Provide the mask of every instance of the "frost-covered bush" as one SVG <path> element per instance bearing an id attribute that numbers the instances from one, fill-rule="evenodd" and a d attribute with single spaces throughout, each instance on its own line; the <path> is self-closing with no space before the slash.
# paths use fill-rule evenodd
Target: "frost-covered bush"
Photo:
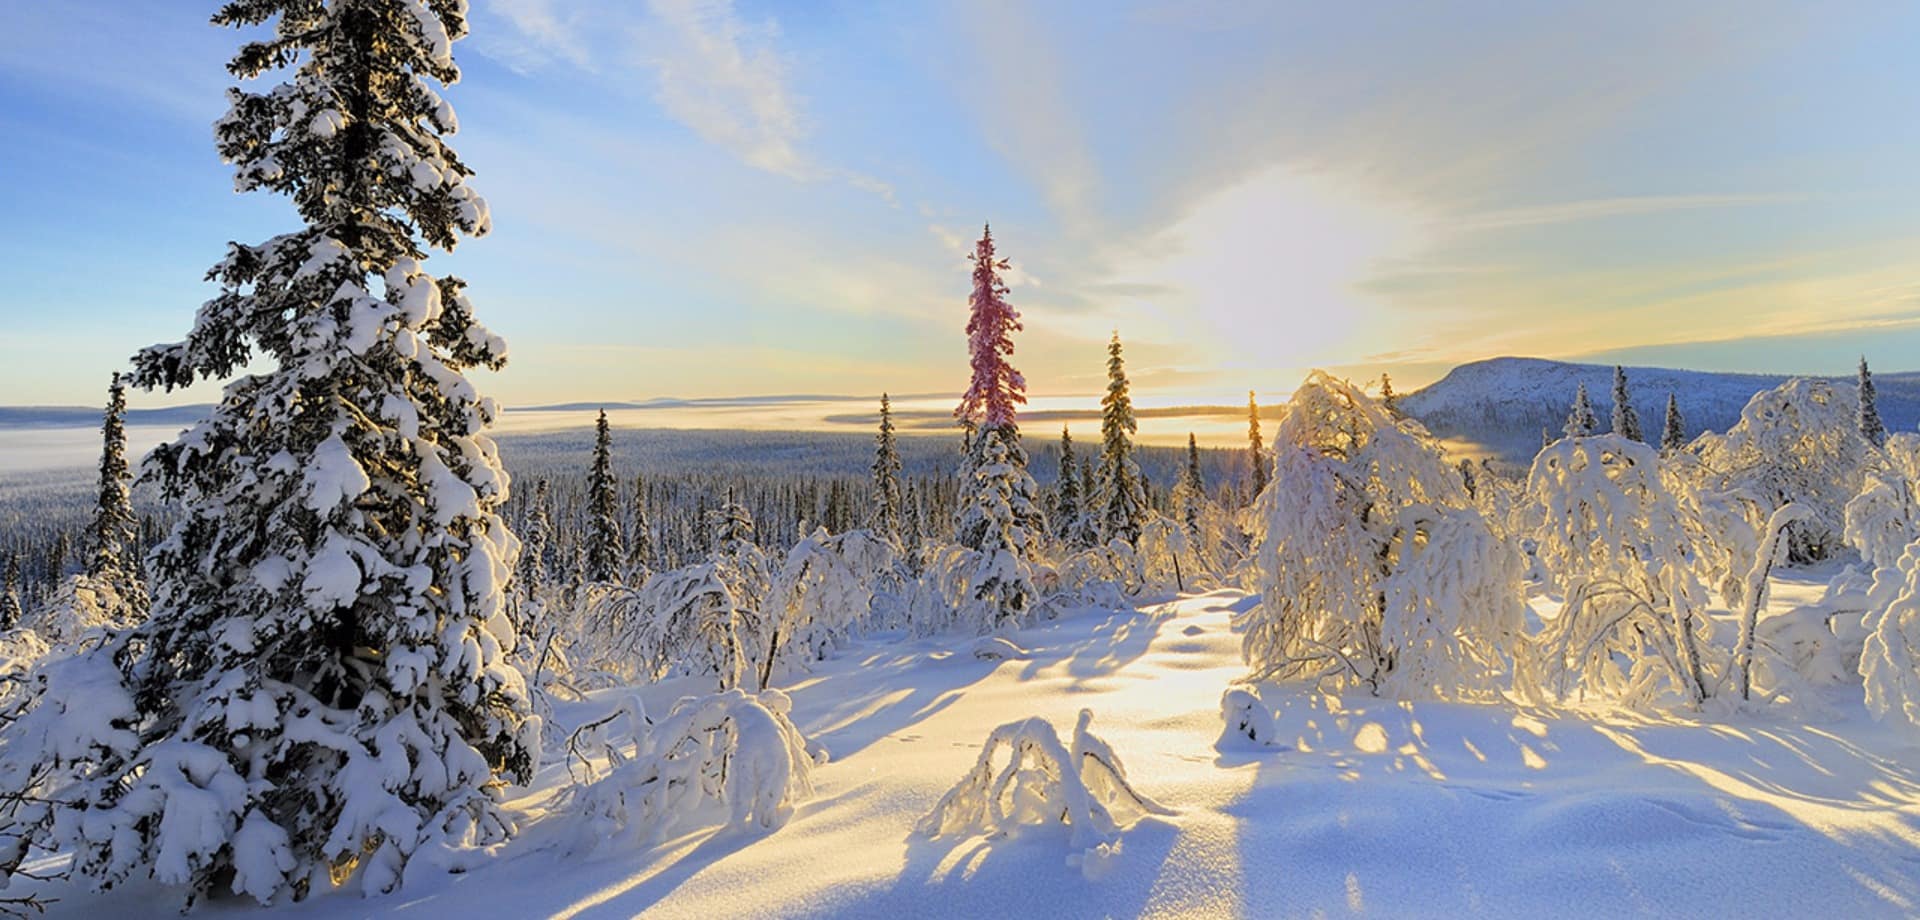
<path id="1" fill-rule="evenodd" d="M 1565 601 L 1560 613 L 1542 625 L 1516 673 L 1516 689 L 1537 700 L 1561 700 L 1574 693 L 1591 693 L 1645 706 L 1667 690 L 1696 705 L 1705 699 L 1713 685 L 1699 650 L 1712 631 L 1705 614 L 1706 592 L 1690 565 L 1691 550 L 1681 505 L 1661 479 L 1658 454 L 1646 444 L 1611 435 L 1555 441 L 1537 455 L 1527 483 L 1538 555 Z"/>
<path id="2" fill-rule="evenodd" d="M 1769 512 L 1765 502 L 1741 489 L 1730 486 L 1690 452 L 1662 452 L 1659 459 L 1662 482 L 1680 507 L 1680 519 L 1689 547 L 1689 564 L 1700 581 L 1720 596 L 1724 604 L 1734 608 L 1743 603 L 1747 574 L 1760 544 Z"/>
<path id="3" fill-rule="evenodd" d="M 54 593 L 27 614 L 22 624 L 37 634 L 51 646 L 62 646 L 77 642 L 93 631 L 125 628 L 137 622 L 141 614 L 121 598 L 112 584 L 81 574 L 63 578 Z"/>
<path id="4" fill-rule="evenodd" d="M 1879 719 L 1893 718 L 1920 733 L 1920 542 L 1908 545 L 1894 566 L 1877 569 L 1862 624 L 1866 634 L 1858 670 L 1863 679 L 1867 708 Z"/>
<path id="5" fill-rule="evenodd" d="M 1389 550 L 1391 572 L 1379 585 L 1384 600 L 1379 642 L 1394 665 L 1381 673 L 1379 694 L 1391 698 L 1490 698 L 1497 696 L 1511 670 L 1511 657 L 1523 634 L 1525 609 L 1522 584 L 1524 561 L 1509 543 L 1495 534 L 1477 510 L 1418 505 L 1402 509 Z"/>
<path id="6" fill-rule="evenodd" d="M 575 846 L 582 851 L 608 844 L 646 845 L 658 842 L 670 831 L 697 823 L 704 814 L 724 812 L 731 827 L 778 829 L 791 817 L 795 805 L 813 795 L 812 770 L 827 759 L 827 751 L 806 741 L 790 719 L 791 700 L 779 690 L 764 690 L 754 695 L 737 688 L 708 696 L 681 698 L 664 720 L 651 723 L 637 697 L 631 698 L 611 717 L 593 726 L 597 750 L 581 751 L 576 737 L 576 756 L 604 760 L 610 772 L 577 788 L 576 810 L 585 818 Z M 616 740 L 607 738 L 613 720 L 625 720 L 628 737 Z"/>
<path id="7" fill-rule="evenodd" d="M 749 686 L 759 673 L 754 666 L 759 660 L 748 646 L 747 618 L 717 562 L 707 562 L 655 574 L 638 591 L 611 583 L 595 583 L 585 587 L 578 618 L 583 630 L 573 639 L 580 667 L 603 672 L 619 682 L 646 682 L 669 676 L 715 676 L 720 690 Z"/>
<path id="8" fill-rule="evenodd" d="M 1890 567 L 1896 564 L 1908 545 L 1920 538 L 1920 507 L 1916 507 L 1912 482 L 1903 475 L 1889 470 L 1867 473 L 1862 490 L 1845 504 L 1843 515 L 1843 538 L 1845 543 L 1859 553 L 1863 562 L 1872 568 Z"/>
<path id="9" fill-rule="evenodd" d="M 1067 825 L 1071 832 L 1067 862 L 1094 878 L 1121 849 L 1121 835 L 1136 817 L 1175 814 L 1132 788 L 1123 765 L 1109 745 L 1089 731 L 1092 713 L 1084 708 L 1079 714 L 1071 746 L 1063 745 L 1053 727 L 1041 718 L 1029 718 L 997 727 L 990 735 L 973 768 L 916 825 L 916 833 L 928 837 L 964 834 L 1003 834 L 1023 825 Z M 1003 765 L 994 763 L 1003 748 L 1009 752 Z"/>
<path id="10" fill-rule="evenodd" d="M 1875 449 L 1861 435 L 1856 424 L 1857 394 L 1851 385 L 1797 378 L 1754 396 L 1742 411 L 1740 421 L 1724 434 L 1702 436 L 1694 448 L 1707 466 L 1726 478 L 1727 486 L 1760 500 L 1764 516 L 1791 502 L 1806 508 L 1807 519 L 1790 531 L 1790 559 L 1798 563 L 1825 559 L 1842 545 L 1845 506 L 1861 489 L 1864 476 L 1874 462 Z"/>
<path id="11" fill-rule="evenodd" d="M 1254 680 L 1309 679 L 1336 686 L 1365 686 L 1370 692 L 1449 696 L 1482 694 L 1504 666 L 1518 632 L 1521 593 L 1519 561 L 1468 504 L 1461 477 L 1418 423 L 1398 417 L 1353 385 L 1316 371 L 1297 392 L 1275 433 L 1273 477 L 1255 505 L 1257 583 L 1263 602 L 1247 616 L 1243 652 Z"/>

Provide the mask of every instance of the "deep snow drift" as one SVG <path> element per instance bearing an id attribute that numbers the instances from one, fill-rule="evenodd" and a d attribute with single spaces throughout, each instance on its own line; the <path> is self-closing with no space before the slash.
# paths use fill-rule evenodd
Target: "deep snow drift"
<path id="1" fill-rule="evenodd" d="M 1248 599 L 1224 591 L 1126 611 L 1087 610 L 1011 635 L 1029 660 L 983 660 L 952 641 L 860 643 L 806 676 L 776 682 L 792 695 L 794 724 L 833 754 L 813 775 L 816 794 L 777 832 L 722 830 L 724 813 L 649 850 L 604 846 L 582 854 L 575 845 L 581 821 L 555 800 L 570 764 L 546 763 L 536 788 L 513 801 L 523 832 L 480 869 L 371 900 L 341 892 L 270 910 L 273 917 L 887 917 L 1654 915 L 1895 917 L 1920 912 L 1920 750 L 1866 719 L 1855 686 L 1824 700 L 1834 711 L 1809 719 L 1787 714 L 1698 719 L 1326 697 L 1292 686 L 1259 689 L 1276 716 L 1274 746 L 1223 733 L 1221 695 L 1244 670 L 1232 618 Z M 1025 828 L 1003 838 L 914 835 L 914 826 L 971 767 L 993 727 L 1033 715 L 1068 737 L 1082 708 L 1122 759 L 1133 786 L 1177 814 L 1138 817 L 1096 879 L 1071 864 L 1068 826 Z M 137 884 L 102 896 L 59 890 L 51 917 L 170 915 L 176 894 Z M 642 688 L 648 710 L 665 713 L 676 695 L 710 689 L 680 681 Z M 1773 592 L 1776 611 L 1812 599 L 1816 581 L 1786 579 Z M 570 724 L 614 709 L 617 693 L 560 712 Z M 200 916 L 259 915 L 249 901 L 206 904 Z"/>

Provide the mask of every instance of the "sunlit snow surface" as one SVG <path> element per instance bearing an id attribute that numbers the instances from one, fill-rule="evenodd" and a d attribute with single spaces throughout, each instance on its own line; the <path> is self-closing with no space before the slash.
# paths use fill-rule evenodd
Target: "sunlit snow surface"
<path id="1" fill-rule="evenodd" d="M 1862 715 L 1857 684 L 1827 700 L 1834 713 L 1698 720 L 1444 704 L 1401 704 L 1267 687 L 1262 694 L 1281 711 L 1279 747 L 1221 740 L 1220 694 L 1242 670 L 1229 617 L 1248 601 L 1227 592 L 1129 611 L 1086 611 L 1012 636 L 1032 660 L 980 661 L 962 641 L 864 642 L 806 675 L 776 680 L 793 694 L 795 722 L 834 755 L 817 773 L 818 795 L 773 835 L 702 830 L 681 834 L 652 850 L 567 855 L 575 819 L 553 808 L 568 767 L 552 762 L 515 802 L 525 830 L 482 869 L 372 901 L 336 892 L 272 910 L 272 917 L 774 917 L 1429 916 L 1904 916 L 1920 912 L 1920 749 L 1897 741 Z M 1093 882 L 1067 863 L 1067 828 L 1030 829 L 1004 839 L 914 837 L 911 827 L 969 767 L 993 726 L 1036 715 L 1069 732 L 1080 708 L 1090 708 L 1139 789 L 1179 813 L 1136 823 L 1105 876 Z M 102 896 L 61 892 L 53 917 L 166 914 L 171 895 L 141 884 Z M 1780 584 L 1775 609 L 1811 599 L 1811 579 Z M 681 683 L 647 689 L 650 710 L 702 687 Z M 199 916 L 259 915 L 246 902 L 206 905 Z M 563 721 L 599 714 L 612 700 L 562 710 Z"/>

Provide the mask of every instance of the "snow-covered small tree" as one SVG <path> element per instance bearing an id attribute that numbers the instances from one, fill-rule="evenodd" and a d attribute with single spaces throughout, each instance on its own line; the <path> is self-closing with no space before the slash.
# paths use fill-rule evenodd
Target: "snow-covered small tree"
<path id="1" fill-rule="evenodd" d="M 0 632 L 8 632 L 20 626 L 23 612 L 19 594 L 20 568 L 18 554 L 8 553 L 0 579 Z"/>
<path id="2" fill-rule="evenodd" d="M 1754 395 L 1742 410 L 1740 421 L 1724 434 L 1706 434 L 1694 445 L 1705 465 L 1722 475 L 1726 488 L 1740 490 L 1761 502 L 1764 516 L 1790 503 L 1802 505 L 1808 516 L 1789 531 L 1789 559 L 1799 564 L 1824 559 L 1842 545 L 1845 505 L 1859 493 L 1876 452 L 1860 434 L 1856 421 L 1856 404 L 1848 385 L 1798 378 Z"/>
<path id="3" fill-rule="evenodd" d="M 1843 512 L 1843 538 L 1846 544 L 1856 550 L 1871 569 L 1896 565 L 1908 545 L 1920 538 L 1920 508 L 1917 504 L 1912 481 L 1894 471 L 1882 470 L 1867 474 L 1861 492 L 1848 501 Z"/>
<path id="4" fill-rule="evenodd" d="M 1586 437 L 1598 433 L 1598 419 L 1593 409 L 1584 382 L 1577 386 L 1576 395 L 1563 429 L 1565 437 Z"/>
<path id="5" fill-rule="evenodd" d="M 1858 367 L 1858 380 L 1857 425 L 1860 435 L 1869 443 L 1876 447 L 1881 447 L 1886 443 L 1887 433 L 1877 408 L 1876 390 L 1866 358 L 1861 356 Z"/>
<path id="6" fill-rule="evenodd" d="M 1390 375 L 1382 372 L 1380 380 L 1380 402 L 1389 412 L 1398 413 L 1398 397 L 1392 385 Z"/>
<path id="7" fill-rule="evenodd" d="M 881 400 L 879 428 L 875 438 L 875 456 L 871 469 L 873 480 L 873 505 L 870 515 L 871 528 L 883 538 L 897 543 L 901 534 L 902 498 L 900 481 L 901 463 L 897 448 L 889 395 L 883 392 Z"/>
<path id="8" fill-rule="evenodd" d="M 1190 432 L 1185 465 L 1173 491 L 1172 499 L 1179 521 L 1193 539 L 1198 540 L 1201 534 L 1200 528 L 1208 499 L 1195 435 Z"/>
<path id="9" fill-rule="evenodd" d="M 627 533 L 628 552 L 625 569 L 625 579 L 630 584 L 641 584 L 651 575 L 655 559 L 655 549 L 652 525 L 648 513 L 648 486 L 644 477 L 636 476 L 634 482 L 631 517 Z"/>
<path id="10" fill-rule="evenodd" d="M 1051 521 L 1056 539 L 1070 552 L 1083 550 L 1092 546 L 1097 540 L 1088 511 L 1089 496 L 1082 492 L 1079 468 L 1069 430 L 1063 425 L 1061 439 L 1058 478 L 1055 489 L 1055 506 Z"/>
<path id="11" fill-rule="evenodd" d="M 1263 444 L 1259 408 L 1254 390 L 1250 390 L 1248 396 L 1248 428 L 1249 440 L 1247 456 L 1250 472 L 1249 492 L 1247 500 L 1250 504 L 1267 486 L 1272 463 Z"/>
<path id="12" fill-rule="evenodd" d="M 1518 561 L 1502 557 L 1510 551 L 1469 507 L 1459 475 L 1419 423 L 1395 416 L 1352 384 L 1316 370 L 1296 393 L 1274 436 L 1274 478 L 1256 506 L 1256 579 L 1263 601 L 1247 616 L 1243 652 L 1254 679 L 1309 679 L 1336 687 L 1362 686 L 1375 693 L 1452 696 L 1480 694 L 1502 666 L 1516 637 L 1520 594 Z"/>
<path id="13" fill-rule="evenodd" d="M 219 285 L 184 342 L 150 347 L 136 356 L 135 385 L 173 389 L 259 367 L 227 385 L 209 417 L 151 455 L 146 468 L 183 517 L 152 553 L 153 615 L 142 627 L 72 657 L 0 739 L 0 794 L 36 804 L 0 824 L 0 875 L 14 876 L 29 849 L 72 852 L 73 872 L 104 887 L 142 876 L 204 896 L 221 888 L 265 902 L 347 879 L 374 893 L 506 835 L 512 823 L 498 805 L 502 786 L 531 779 L 539 736 L 519 672 L 504 660 L 514 638 L 503 595 L 519 545 L 497 513 L 509 483 L 486 429 L 496 412 L 461 372 L 504 363 L 505 345 L 476 321 L 460 280 L 427 275 L 421 242 L 444 250 L 489 228 L 486 204 L 464 184 L 469 171 L 447 143 L 455 116 L 430 85 L 458 80 L 450 45 L 466 32 L 465 4 L 440 0 L 231 0 L 214 22 L 255 30 L 228 68 L 241 81 L 290 65 L 295 75 L 277 86 L 232 90 L 215 138 L 241 189 L 287 193 L 305 226 L 257 245 L 235 243 L 209 278 Z"/>
<path id="14" fill-rule="evenodd" d="M 1676 395 L 1670 392 L 1664 416 L 1663 429 L 1660 450 L 1663 455 L 1669 455 L 1685 449 L 1688 442 L 1686 436 L 1684 419 L 1678 406 Z"/>
<path id="15" fill-rule="evenodd" d="M 1715 686 L 1700 650 L 1712 630 L 1705 613 L 1706 593 L 1690 565 L 1692 550 L 1681 506 L 1662 480 L 1658 455 L 1643 443 L 1613 435 L 1564 439 L 1538 454 L 1529 475 L 1527 501 L 1539 558 L 1549 574 L 1552 587 L 1566 599 L 1560 613 L 1542 626 L 1516 674 L 1516 688 L 1531 698 L 1552 702 L 1576 693 L 1593 693 L 1638 706 L 1652 703 L 1666 690 L 1697 706 Z"/>
<path id="16" fill-rule="evenodd" d="M 1036 599 L 1028 561 L 1034 534 L 1020 525 L 1015 506 L 1020 499 L 1015 484 L 1024 474 L 1010 458 L 1003 440 L 988 438 L 960 510 L 961 545 L 972 554 L 967 573 L 969 609 L 978 613 L 967 617 L 980 632 L 1003 629 L 1020 622 Z"/>
<path id="17" fill-rule="evenodd" d="M 1611 398 L 1612 402 L 1611 433 L 1637 441 L 1645 441 L 1639 417 L 1632 403 L 1628 380 L 1623 367 L 1614 366 Z"/>
<path id="18" fill-rule="evenodd" d="M 1175 813 L 1134 789 L 1117 754 L 1089 730 L 1092 712 L 1083 708 L 1079 715 L 1071 747 L 1063 745 L 1052 726 L 1040 718 L 1030 718 L 1002 725 L 991 732 L 973 768 L 915 825 L 915 833 L 927 837 L 975 833 L 1002 833 L 1017 826 L 1066 824 L 1071 830 L 1068 864 L 1082 869 L 1088 877 L 1098 877 L 1106 861 L 1118 854 L 1122 835 L 1132 821 L 1144 816 L 1171 816 Z M 1008 751 L 1005 764 L 996 764 L 1002 750 Z"/>
<path id="19" fill-rule="evenodd" d="M 1139 468 L 1133 456 L 1132 438 L 1138 429 L 1130 395 L 1130 386 L 1125 371 L 1121 343 L 1116 331 L 1108 347 L 1108 387 L 1102 402 L 1102 449 L 1093 506 L 1099 533 L 1103 541 L 1121 540 L 1131 546 L 1137 545 L 1140 530 L 1150 512 Z"/>
<path id="20" fill-rule="evenodd" d="M 612 582 L 618 580 L 625 555 L 625 542 L 620 520 L 616 479 L 612 467 L 610 429 L 605 411 L 601 409 L 596 421 L 596 436 L 588 482 L 588 512 L 586 550 L 586 579 L 595 582 Z"/>

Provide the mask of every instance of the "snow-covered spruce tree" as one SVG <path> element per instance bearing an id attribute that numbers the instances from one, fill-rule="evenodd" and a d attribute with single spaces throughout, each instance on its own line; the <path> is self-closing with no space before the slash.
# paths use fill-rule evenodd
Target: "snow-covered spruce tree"
<path id="1" fill-rule="evenodd" d="M 897 544 L 901 536 L 902 521 L 901 460 L 898 453 L 889 395 L 882 393 L 879 428 L 875 438 L 875 456 L 871 469 L 873 480 L 873 505 L 870 516 L 871 527 L 876 534 Z"/>
<path id="2" fill-rule="evenodd" d="M 1259 408 L 1254 391 L 1250 390 L 1248 396 L 1248 423 L 1249 443 L 1247 457 L 1251 473 L 1247 503 L 1252 503 L 1266 487 L 1269 479 L 1271 463 L 1263 444 Z"/>
<path id="3" fill-rule="evenodd" d="M 1563 432 L 1566 437 L 1587 437 L 1598 433 L 1598 419 L 1592 407 L 1585 385 L 1581 383 L 1577 388 L 1576 395 L 1568 417 L 1563 427 Z"/>
<path id="4" fill-rule="evenodd" d="M 1247 617 L 1243 651 L 1252 680 L 1303 679 L 1394 696 L 1480 697 L 1496 691 L 1522 624 L 1520 560 L 1468 505 L 1458 474 L 1418 422 L 1396 417 L 1357 387 L 1316 370 L 1295 394 L 1274 438 L 1274 478 L 1255 507 L 1257 581 L 1263 600 Z"/>
<path id="5" fill-rule="evenodd" d="M 1632 403 L 1627 377 L 1623 367 L 1615 366 L 1613 376 L 1611 399 L 1612 399 L 1611 433 L 1637 441 L 1645 441 L 1639 417 Z"/>
<path id="6" fill-rule="evenodd" d="M 635 476 L 632 513 L 628 530 L 628 549 L 624 577 L 629 584 L 642 584 L 651 575 L 654 559 L 654 544 L 651 524 L 648 513 L 648 488 L 644 477 Z"/>
<path id="7" fill-rule="evenodd" d="M 1204 506 L 1207 501 L 1205 484 L 1201 469 L 1196 437 L 1190 431 L 1186 464 L 1173 492 L 1173 502 L 1181 523 L 1195 540 L 1199 539 Z"/>
<path id="8" fill-rule="evenodd" d="M 1380 402 L 1389 412 L 1398 413 L 1398 396 L 1393 388 L 1389 374 L 1382 372 L 1380 390 Z"/>
<path id="9" fill-rule="evenodd" d="M 519 672 L 504 662 L 513 634 L 503 595 L 519 545 L 497 513 L 509 484 L 485 428 L 496 411 L 461 374 L 466 367 L 502 365 L 505 345 L 475 321 L 458 279 L 429 277 L 415 232 L 441 250 L 488 229 L 488 211 L 444 137 L 454 131 L 453 113 L 428 84 L 458 79 L 449 46 L 467 31 L 463 4 L 446 0 L 234 0 L 214 15 L 215 24 L 272 29 L 243 47 L 229 68 L 241 80 L 292 64 L 294 77 L 261 93 L 230 90 L 231 110 L 215 124 L 218 146 L 242 191 L 264 188 L 291 196 L 305 227 L 257 245 L 236 244 L 210 275 L 222 290 L 202 307 L 189 338 L 136 355 L 136 385 L 171 388 L 231 376 L 252 360 L 265 367 L 228 385 L 210 417 L 152 454 L 146 468 L 184 517 L 152 554 L 153 619 L 73 663 L 0 738 L 0 785 L 34 799 L 0 830 L 0 869 L 13 876 L 30 847 L 73 852 L 73 872 L 105 887 L 142 875 L 204 895 L 223 888 L 264 901 L 350 878 L 374 893 L 512 830 L 498 803 L 500 784 L 532 777 L 538 735 Z"/>
<path id="10" fill-rule="evenodd" d="M 1082 491 L 1078 465 L 1069 430 L 1063 424 L 1060 448 L 1059 469 L 1052 520 L 1055 538 L 1070 552 L 1088 549 L 1096 541 L 1086 509 L 1087 498 Z"/>
<path id="11" fill-rule="evenodd" d="M 612 582 L 618 580 L 625 555 L 625 543 L 620 521 L 616 479 L 612 469 L 610 431 L 606 413 L 601 409 L 596 422 L 596 440 L 588 479 L 588 509 L 585 577 L 592 582 Z"/>
<path id="12" fill-rule="evenodd" d="M 99 468 L 98 497 L 88 536 L 86 575 L 96 586 L 105 588 L 120 608 L 112 613 L 114 620 L 126 621 L 144 617 L 148 606 L 147 590 L 136 574 L 133 556 L 138 552 L 138 522 L 132 506 L 129 487 L 131 479 L 125 454 L 126 440 L 124 421 L 126 408 L 125 381 L 117 372 L 112 378 L 102 429 L 103 449 Z"/>
<path id="13" fill-rule="evenodd" d="M 11 631 L 20 625 L 23 611 L 19 595 L 20 569 L 18 555 L 10 553 L 7 556 L 0 579 L 0 632 Z"/>
<path id="14" fill-rule="evenodd" d="M 1659 449 L 1663 455 L 1670 455 L 1685 448 L 1687 444 L 1684 419 L 1678 406 L 1676 395 L 1670 392 L 1664 416 L 1663 433 Z"/>
<path id="15" fill-rule="evenodd" d="M 1857 405 L 1848 385 L 1798 378 L 1754 395 L 1742 411 L 1740 421 L 1725 433 L 1703 435 L 1694 446 L 1707 467 L 1720 474 L 1725 489 L 1744 493 L 1759 503 L 1761 518 L 1790 503 L 1802 505 L 1807 515 L 1789 531 L 1789 560 L 1800 564 L 1825 559 L 1843 544 L 1845 505 L 1859 493 L 1877 452 L 1859 432 L 1856 417 Z"/>
<path id="16" fill-rule="evenodd" d="M 1139 469 L 1133 454 L 1132 436 L 1137 432 L 1137 422 L 1131 401 L 1129 381 L 1126 376 L 1120 339 L 1115 331 L 1108 347 L 1108 387 L 1102 402 L 1102 449 L 1093 506 L 1100 538 L 1108 543 L 1117 540 L 1136 547 L 1141 529 L 1150 512 Z"/>
<path id="17" fill-rule="evenodd" d="M 956 522 L 956 541 L 975 555 L 970 582 L 973 600 L 987 606 L 980 629 L 999 629 L 1023 617 L 1034 597 L 1028 568 L 1045 529 L 1016 420 L 1017 407 L 1026 402 L 1024 377 L 1007 361 L 1014 350 L 1011 334 L 1023 328 L 1017 311 L 1004 299 L 1008 290 L 999 273 L 1011 265 L 998 256 L 988 227 L 970 257 L 974 264 L 968 326 L 971 381 L 954 414 L 972 430 Z"/>
<path id="18" fill-rule="evenodd" d="M 1516 690 L 1541 702 L 1562 700 L 1572 694 L 1592 694 L 1646 707 L 1668 691 L 1694 706 L 1705 700 L 1716 683 L 1700 651 L 1712 628 L 1705 614 L 1707 592 L 1690 566 L 1692 550 L 1681 504 L 1664 483 L 1657 454 L 1646 445 L 1614 435 L 1559 440 L 1537 455 L 1528 478 L 1527 506 L 1538 555 L 1554 589 L 1566 598 L 1561 612 L 1534 637 L 1516 675 Z"/>
<path id="19" fill-rule="evenodd" d="M 1884 447 L 1887 437 L 1887 432 L 1877 409 L 1876 389 L 1866 359 L 1862 355 L 1858 367 L 1858 399 L 1857 426 L 1862 437 L 1875 447 Z"/>

